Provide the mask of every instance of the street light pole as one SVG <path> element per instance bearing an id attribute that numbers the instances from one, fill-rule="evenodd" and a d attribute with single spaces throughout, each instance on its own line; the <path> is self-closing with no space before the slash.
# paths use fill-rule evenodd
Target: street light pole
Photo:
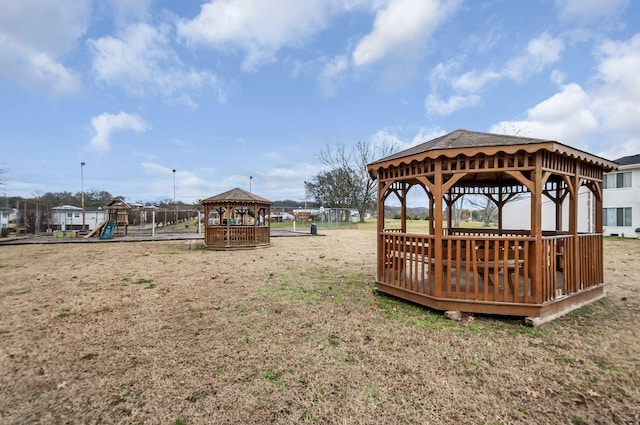
<path id="1" fill-rule="evenodd" d="M 176 169 L 173 169 L 173 196 L 175 211 L 175 222 L 177 225 L 178 217 L 178 209 L 176 201 L 176 192 L 175 177 Z"/>
<path id="2" fill-rule="evenodd" d="M 83 169 L 85 165 L 85 162 L 81 162 L 81 196 L 82 216 L 82 231 L 86 230 L 85 229 L 85 205 L 84 194 L 83 173 Z"/>
<path id="3" fill-rule="evenodd" d="M 251 189 L 248 191 L 252 192 L 251 186 L 252 180 L 252 178 L 254 177 L 250 176 L 250 185 L 249 189 Z"/>

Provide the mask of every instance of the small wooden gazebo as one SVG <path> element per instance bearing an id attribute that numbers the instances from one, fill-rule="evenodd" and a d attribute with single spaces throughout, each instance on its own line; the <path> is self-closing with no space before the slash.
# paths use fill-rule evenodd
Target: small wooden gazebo
<path id="1" fill-rule="evenodd" d="M 524 316 L 531 325 L 542 323 L 604 296 L 602 232 L 603 221 L 602 200 L 603 173 L 616 169 L 615 163 L 551 140 L 546 140 L 457 130 L 451 133 L 379 160 L 368 165 L 369 174 L 378 181 L 377 286 L 380 291 L 436 309 L 478 313 Z M 461 196 L 488 197 L 498 208 L 497 228 L 454 228 L 451 214 L 453 205 Z M 429 206 L 430 228 L 428 234 L 407 233 L 407 193 L 414 186 L 424 191 Z M 503 207 L 515 197 L 528 202 L 529 229 L 504 229 Z M 385 203 L 393 194 L 401 204 L 401 228 L 385 228 Z M 550 199 L 555 206 L 555 214 L 543 217 L 542 198 Z M 593 208 L 579 208 L 579 193 L 589 192 Z M 588 229 L 579 229 L 579 215 L 589 214 L 586 221 Z"/>
<path id="2" fill-rule="evenodd" d="M 213 249 L 231 249 L 265 247 L 270 246 L 270 213 L 271 201 L 239 188 L 236 188 L 200 201 L 204 208 L 206 224 L 205 229 L 205 247 Z"/>

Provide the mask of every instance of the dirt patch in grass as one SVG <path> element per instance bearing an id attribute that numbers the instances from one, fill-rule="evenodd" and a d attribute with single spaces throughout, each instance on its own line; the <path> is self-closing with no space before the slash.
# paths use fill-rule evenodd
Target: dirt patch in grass
<path id="1" fill-rule="evenodd" d="M 640 293 L 640 240 L 605 240 L 606 298 L 534 330 L 523 325 L 520 319 L 468 315 L 460 323 L 446 320 L 443 314 L 375 293 L 375 232 L 342 229 L 320 237 L 273 238 L 271 248 L 247 251 L 226 252 L 188 249 L 184 242 L 166 242 L 0 246 L 0 423 L 246 424 L 257 423 L 453 423 L 476 424 L 558 423 L 570 424 L 638 423 L 640 419 Z"/>

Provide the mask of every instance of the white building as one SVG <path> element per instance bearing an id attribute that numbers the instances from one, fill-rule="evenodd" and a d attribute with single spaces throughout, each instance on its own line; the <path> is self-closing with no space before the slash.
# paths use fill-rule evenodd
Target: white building
<path id="1" fill-rule="evenodd" d="M 623 157 L 615 160 L 619 165 L 618 171 L 605 174 L 603 188 L 603 206 L 604 210 L 603 219 L 603 228 L 604 235 L 615 235 L 629 237 L 636 237 L 635 229 L 640 228 L 640 154 Z"/>
<path id="2" fill-rule="evenodd" d="M 7 207 L 0 207 L 0 230 L 5 229 L 11 228 L 15 228 L 16 209 Z"/>
<path id="3" fill-rule="evenodd" d="M 67 205 L 51 208 L 52 214 L 52 219 L 51 223 L 54 229 L 63 231 L 68 230 L 78 230 L 82 229 L 83 219 L 83 211 L 81 207 Z M 84 218 L 85 227 L 89 230 L 93 230 L 101 222 L 106 220 L 106 213 L 101 207 L 85 207 Z"/>
<path id="4" fill-rule="evenodd" d="M 603 234 L 607 236 L 616 235 L 622 237 L 636 237 L 635 229 L 640 228 L 640 154 L 624 157 L 614 161 L 619 164 L 619 169 L 611 173 L 605 173 L 603 185 Z M 530 198 L 527 194 L 519 200 L 508 202 L 503 209 L 503 224 L 505 228 L 516 229 L 523 229 L 528 226 L 530 214 Z M 592 231 L 595 224 L 591 222 L 592 212 L 595 204 L 591 192 L 583 188 L 579 191 L 578 212 L 578 232 Z M 552 201 L 543 197 L 542 208 L 542 220 L 543 230 L 555 230 L 555 206 Z M 563 205 L 563 230 L 567 231 L 568 216 L 568 205 Z M 566 198 L 565 203 L 570 202 Z"/>
<path id="5" fill-rule="evenodd" d="M 530 225 L 530 219 L 531 199 L 529 194 L 523 194 L 520 198 L 506 203 L 503 209 L 503 227 L 509 229 L 528 229 Z M 578 195 L 577 227 L 578 232 L 590 232 L 594 231 L 595 225 L 592 220 L 595 204 L 592 193 L 584 187 L 579 189 Z M 542 227 L 543 231 L 568 231 L 569 217 L 569 201 L 568 196 L 564 201 L 562 209 L 562 229 L 556 229 L 556 207 L 553 201 L 544 196 L 542 199 Z"/>

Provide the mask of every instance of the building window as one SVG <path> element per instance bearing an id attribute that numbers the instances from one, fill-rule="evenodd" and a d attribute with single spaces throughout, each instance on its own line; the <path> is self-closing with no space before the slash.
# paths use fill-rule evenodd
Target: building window
<path id="1" fill-rule="evenodd" d="M 79 213 L 75 213 L 75 217 L 78 218 L 80 217 L 80 214 Z"/>
<path id="2" fill-rule="evenodd" d="M 630 188 L 632 185 L 632 172 L 622 172 L 620 173 L 606 174 L 604 177 L 604 189 L 617 188 Z"/>
<path id="3" fill-rule="evenodd" d="M 72 218 L 73 214 L 72 216 L 72 213 L 68 213 L 65 215 L 69 218 Z"/>
<path id="4" fill-rule="evenodd" d="M 624 208 L 604 208 L 604 226 L 632 227 L 632 207 L 626 207 Z"/>

